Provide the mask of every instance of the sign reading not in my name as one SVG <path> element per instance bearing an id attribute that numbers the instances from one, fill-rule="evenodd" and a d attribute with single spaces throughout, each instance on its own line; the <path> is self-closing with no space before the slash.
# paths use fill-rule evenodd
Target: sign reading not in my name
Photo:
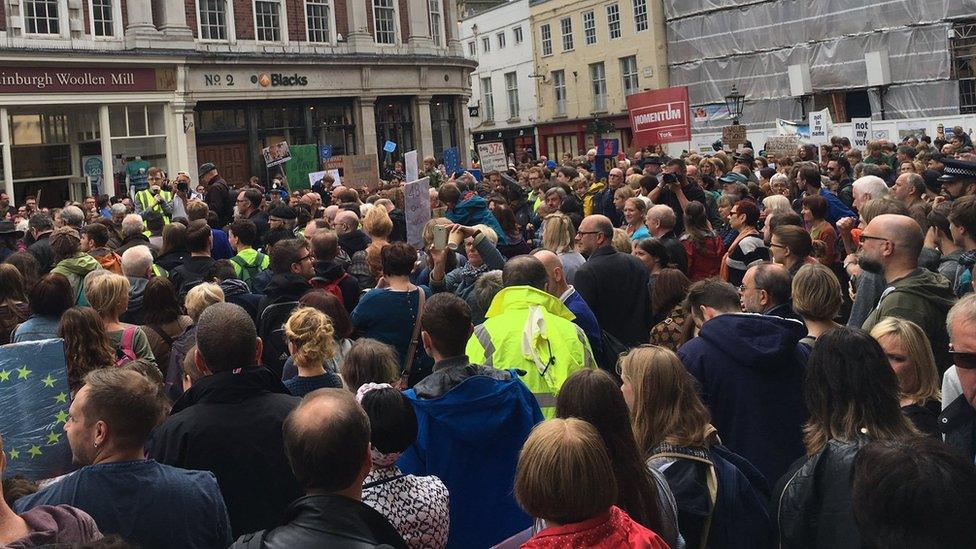
<path id="1" fill-rule="evenodd" d="M 156 68 L 59 68 L 37 67 L 0 67 L 0 93 L 34 93 L 127 92 L 152 91 L 172 89 L 164 79 L 157 78 Z"/>

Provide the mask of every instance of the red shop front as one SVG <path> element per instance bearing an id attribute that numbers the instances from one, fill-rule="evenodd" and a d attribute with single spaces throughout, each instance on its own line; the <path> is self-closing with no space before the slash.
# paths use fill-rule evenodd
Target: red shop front
<path id="1" fill-rule="evenodd" d="M 543 124 L 537 126 L 539 137 L 539 154 L 546 156 L 550 159 L 559 160 L 567 153 L 573 156 L 583 156 L 589 148 L 595 147 L 596 139 L 619 139 L 622 150 L 629 151 L 632 142 L 630 118 L 626 113 L 618 116 L 602 118 L 589 118 Z"/>

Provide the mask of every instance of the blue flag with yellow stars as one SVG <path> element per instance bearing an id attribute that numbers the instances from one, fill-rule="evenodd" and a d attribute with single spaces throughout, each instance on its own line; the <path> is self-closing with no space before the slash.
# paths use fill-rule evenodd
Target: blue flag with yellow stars
<path id="1" fill-rule="evenodd" d="M 36 480 L 55 477 L 72 471 L 71 453 L 64 430 L 70 403 L 70 393 L 67 378 L 63 339 L 50 339 L 40 341 L 17 343 L 0 347 L 0 432 L 7 461 L 5 476 L 21 474 L 29 479 Z"/>

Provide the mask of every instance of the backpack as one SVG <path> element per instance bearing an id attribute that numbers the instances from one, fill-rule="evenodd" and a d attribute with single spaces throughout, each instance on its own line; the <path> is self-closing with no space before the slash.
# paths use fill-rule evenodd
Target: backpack
<path id="1" fill-rule="evenodd" d="M 122 366 L 130 362 L 138 359 L 133 346 L 135 333 L 138 328 L 137 326 L 129 325 L 124 328 L 122 338 L 119 347 L 116 348 L 116 366 Z"/>
<path id="2" fill-rule="evenodd" d="M 341 276 L 334 280 L 326 282 L 323 278 L 316 278 L 312 279 L 311 284 L 314 288 L 323 290 L 337 297 L 340 303 L 345 307 L 344 298 L 340 286 L 350 275 L 344 271 Z"/>
<path id="3" fill-rule="evenodd" d="M 229 260 L 241 268 L 241 280 L 246 283 L 252 293 L 256 293 L 255 285 L 255 280 L 258 274 L 264 270 L 261 266 L 265 260 L 267 256 L 257 251 L 254 264 L 249 264 L 241 257 L 237 254 Z"/>
<path id="4" fill-rule="evenodd" d="M 262 352 L 262 364 L 280 377 L 286 360 L 289 355 L 287 344 L 284 334 L 283 326 L 295 308 L 300 304 L 296 301 L 292 301 L 269 305 L 259 314 L 258 329 L 258 335 L 264 344 Z"/>

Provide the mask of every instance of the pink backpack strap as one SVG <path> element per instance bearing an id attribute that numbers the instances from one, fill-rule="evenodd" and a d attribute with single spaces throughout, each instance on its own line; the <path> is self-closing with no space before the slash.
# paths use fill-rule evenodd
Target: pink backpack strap
<path id="1" fill-rule="evenodd" d="M 133 345 L 134 341 L 134 336 L 138 326 L 129 325 L 124 328 L 121 344 L 122 351 L 125 355 L 133 360 L 137 358 L 136 354 L 135 354 Z"/>

